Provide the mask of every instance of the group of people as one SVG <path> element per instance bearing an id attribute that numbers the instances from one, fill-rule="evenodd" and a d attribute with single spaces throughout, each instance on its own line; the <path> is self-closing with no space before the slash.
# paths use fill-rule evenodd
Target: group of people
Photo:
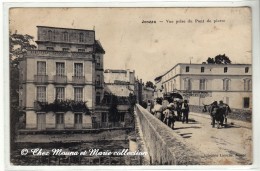
<path id="1" fill-rule="evenodd" d="M 171 128 L 174 129 L 174 125 L 175 121 L 182 121 L 182 123 L 188 123 L 189 109 L 189 105 L 187 100 L 181 101 L 183 100 L 175 100 L 175 101 L 171 98 L 166 98 L 164 99 L 158 98 L 156 99 L 155 100 L 153 107 L 151 103 L 152 102 L 148 102 L 148 106 L 147 108 L 156 118 L 160 120 Z"/>
<path id="2" fill-rule="evenodd" d="M 221 100 L 220 102 L 219 100 L 219 104 L 217 101 L 215 101 L 210 105 L 209 106 L 209 110 L 208 110 L 211 116 L 211 123 L 212 127 L 215 127 L 216 122 L 217 123 L 217 127 L 219 130 L 219 128 L 227 125 L 227 117 L 228 113 L 232 112 L 231 111 L 230 107 Z"/>

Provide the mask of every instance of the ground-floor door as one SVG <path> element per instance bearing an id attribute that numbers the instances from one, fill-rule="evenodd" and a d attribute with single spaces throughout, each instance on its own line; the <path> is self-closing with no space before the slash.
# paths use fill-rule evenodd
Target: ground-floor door
<path id="1" fill-rule="evenodd" d="M 45 130 L 46 128 L 46 114 L 44 113 L 38 113 L 37 116 L 37 129 L 40 130 Z"/>
<path id="2" fill-rule="evenodd" d="M 64 113 L 56 113 L 56 129 L 64 129 Z"/>
<path id="3" fill-rule="evenodd" d="M 75 113 L 74 118 L 75 129 L 82 129 L 82 113 Z"/>

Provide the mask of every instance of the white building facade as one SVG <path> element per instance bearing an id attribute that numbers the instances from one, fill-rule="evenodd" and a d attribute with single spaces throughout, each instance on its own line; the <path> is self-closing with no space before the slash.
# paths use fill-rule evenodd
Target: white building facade
<path id="1" fill-rule="evenodd" d="M 229 104 L 231 108 L 240 109 L 252 109 L 252 68 L 250 64 L 189 64 L 181 63 L 176 65 L 171 69 L 164 74 L 161 79 L 161 83 L 163 87 L 163 94 L 166 95 L 172 93 L 178 93 L 182 95 L 184 99 L 189 100 L 190 105 L 194 105 L 201 106 L 204 104 L 209 104 L 214 101 L 218 101 L 223 100 L 223 102 Z"/>
<path id="2" fill-rule="evenodd" d="M 20 62 L 20 78 L 19 101 L 19 105 L 25 112 L 26 123 L 25 129 L 32 129 L 43 130 L 54 129 L 77 129 L 92 128 L 92 117 L 95 113 L 95 107 L 103 97 L 103 56 L 105 52 L 102 47 L 99 41 L 95 40 L 95 31 L 88 30 L 38 26 L 38 39 L 36 42 L 38 46 L 37 50 L 28 51 L 23 61 Z M 55 101 L 63 102 L 66 101 L 75 105 L 81 102 L 86 102 L 86 106 L 90 111 L 89 115 L 75 108 L 66 110 L 62 109 L 52 109 L 48 110 L 38 106 L 44 104 L 51 104 Z"/>

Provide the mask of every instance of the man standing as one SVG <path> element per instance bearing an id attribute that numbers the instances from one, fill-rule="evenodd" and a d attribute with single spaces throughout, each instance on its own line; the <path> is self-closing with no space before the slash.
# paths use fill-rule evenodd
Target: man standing
<path id="1" fill-rule="evenodd" d="M 188 101 L 186 100 L 185 99 L 182 105 L 182 108 L 181 108 L 183 115 L 182 123 L 186 122 L 187 124 L 188 122 L 189 108 Z"/>
<path id="2" fill-rule="evenodd" d="M 220 100 L 219 103 L 219 112 L 221 116 L 221 120 L 220 122 L 221 126 L 224 126 L 224 122 L 225 122 L 225 126 L 227 126 L 227 116 L 230 111 L 231 113 L 230 107 L 226 104 L 222 102 L 224 101 Z"/>

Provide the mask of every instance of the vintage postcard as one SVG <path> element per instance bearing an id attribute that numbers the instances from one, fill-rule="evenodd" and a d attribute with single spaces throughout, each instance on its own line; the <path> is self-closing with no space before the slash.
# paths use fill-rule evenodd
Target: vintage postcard
<path id="1" fill-rule="evenodd" d="M 10 122 L 10 166 L 117 166 L 121 165 L 132 166 L 141 165 L 145 166 L 158 165 L 178 166 L 195 165 L 229 165 L 244 166 L 253 164 L 252 95 L 252 13 L 251 7 L 228 7 L 224 8 L 208 7 L 199 8 L 191 7 L 187 8 L 131 7 L 110 8 L 44 7 L 29 7 L 17 8 L 9 8 Z"/>

